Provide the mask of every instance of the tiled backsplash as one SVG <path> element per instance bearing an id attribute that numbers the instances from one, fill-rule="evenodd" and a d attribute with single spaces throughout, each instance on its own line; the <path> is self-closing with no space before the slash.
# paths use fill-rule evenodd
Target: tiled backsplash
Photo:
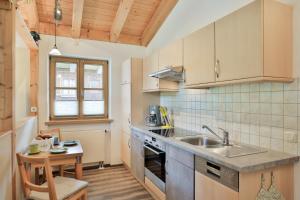
<path id="1" fill-rule="evenodd" d="M 276 150 L 300 155 L 300 134 L 298 137 L 298 130 L 300 130 L 300 79 L 297 79 L 292 83 L 287 84 L 283 83 L 249 83 L 218 87 L 207 89 L 183 89 L 176 93 L 161 93 L 161 105 L 167 106 L 169 110 L 173 110 L 175 126 L 193 131 L 204 132 L 201 127 L 205 124 L 211 127 L 216 131 L 221 132 L 218 127 L 226 129 L 230 134 L 230 139 L 236 141 L 244 143 L 252 144 Z"/>

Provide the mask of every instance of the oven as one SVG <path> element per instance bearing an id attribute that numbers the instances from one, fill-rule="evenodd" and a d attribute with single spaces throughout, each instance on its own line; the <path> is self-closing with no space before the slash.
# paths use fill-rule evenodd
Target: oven
<path id="1" fill-rule="evenodd" d="M 145 158 L 145 176 L 163 192 L 165 192 L 165 181 L 166 177 L 165 172 L 165 163 L 166 157 L 165 148 L 165 144 L 153 137 L 145 136 L 144 150 Z"/>

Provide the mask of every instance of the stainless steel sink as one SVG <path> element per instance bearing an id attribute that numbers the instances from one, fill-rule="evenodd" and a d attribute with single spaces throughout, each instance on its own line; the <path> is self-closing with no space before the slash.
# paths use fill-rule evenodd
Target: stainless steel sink
<path id="1" fill-rule="evenodd" d="M 188 143 L 194 145 L 198 146 L 202 146 L 206 148 L 218 148 L 223 147 L 223 144 L 217 140 L 211 139 L 212 138 L 207 138 L 199 136 L 195 137 L 188 137 L 180 139 L 180 141 Z"/>
<path id="2" fill-rule="evenodd" d="M 223 145 L 220 141 L 214 139 L 201 136 L 195 136 L 193 137 L 188 137 L 180 138 L 179 140 L 186 143 L 203 148 L 205 148 L 214 153 L 230 158 L 237 157 L 254 154 L 266 152 L 268 150 L 262 149 L 262 148 L 250 145 L 242 144 Z"/>

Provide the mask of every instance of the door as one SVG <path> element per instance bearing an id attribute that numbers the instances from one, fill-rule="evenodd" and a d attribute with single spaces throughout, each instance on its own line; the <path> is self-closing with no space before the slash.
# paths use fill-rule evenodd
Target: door
<path id="1" fill-rule="evenodd" d="M 159 68 L 160 70 L 168 66 L 175 66 L 173 67 L 179 66 L 183 66 L 183 40 L 181 39 L 176 41 L 175 41 L 164 47 L 159 51 Z"/>
<path id="2" fill-rule="evenodd" d="M 122 130 L 121 145 L 122 150 L 121 153 L 121 157 L 123 162 L 130 168 L 131 166 L 131 149 L 130 144 L 131 146 L 130 141 L 130 134 L 126 133 L 123 131 Z"/>
<path id="3" fill-rule="evenodd" d="M 142 134 L 136 133 L 133 131 L 131 134 L 131 169 L 132 173 L 139 181 L 144 182 L 144 152 L 143 145 L 144 143 Z"/>
<path id="4" fill-rule="evenodd" d="M 154 53 L 144 58 L 143 63 L 143 90 L 147 91 L 148 90 L 157 90 L 159 87 L 159 79 L 151 77 L 149 77 L 149 74 L 158 71 L 158 53 Z"/>
<path id="5" fill-rule="evenodd" d="M 209 200 L 221 200 L 219 199 L 226 200 L 238 200 L 238 192 L 235 191 L 219 183 L 204 175 L 197 171 L 195 171 L 195 200 L 204 200 L 202 199 Z"/>
<path id="6" fill-rule="evenodd" d="M 214 31 L 214 23 L 199 30 L 184 38 L 184 57 L 185 79 L 185 85 L 195 85 L 204 83 L 208 83 L 215 82 L 215 72 L 214 68 L 215 62 L 215 53 L 214 48 L 215 50 Z"/>
<path id="7" fill-rule="evenodd" d="M 121 85 L 121 97 L 122 111 L 121 116 L 122 114 L 122 127 L 124 131 L 128 134 L 130 134 L 131 116 L 131 83 L 129 83 Z"/>
<path id="8" fill-rule="evenodd" d="M 262 8 L 261 3 L 264 1 L 256 1 L 247 6 L 215 22 L 216 66 L 218 75 L 217 77 L 217 81 L 233 80 L 247 78 L 262 76 L 263 74 L 263 57 L 262 49 L 263 51 L 262 32 L 263 34 L 262 25 Z"/>
<path id="9" fill-rule="evenodd" d="M 190 168 L 182 163 L 172 158 L 167 155 L 166 166 L 166 192 L 167 200 L 194 200 L 194 170 Z"/>

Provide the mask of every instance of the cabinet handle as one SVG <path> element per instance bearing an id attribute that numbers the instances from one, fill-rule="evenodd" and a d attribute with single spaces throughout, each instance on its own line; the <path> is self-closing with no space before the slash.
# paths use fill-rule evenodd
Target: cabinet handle
<path id="1" fill-rule="evenodd" d="M 165 174 L 168 175 L 167 167 L 168 161 L 169 160 L 166 160 L 165 164 L 164 168 L 165 166 Z"/>
<path id="2" fill-rule="evenodd" d="M 130 143 L 130 139 L 128 139 L 128 144 L 129 150 L 131 148 Z"/>
<path id="3" fill-rule="evenodd" d="M 220 62 L 217 58 L 215 65 L 215 70 L 216 78 L 219 78 L 220 72 Z"/>

